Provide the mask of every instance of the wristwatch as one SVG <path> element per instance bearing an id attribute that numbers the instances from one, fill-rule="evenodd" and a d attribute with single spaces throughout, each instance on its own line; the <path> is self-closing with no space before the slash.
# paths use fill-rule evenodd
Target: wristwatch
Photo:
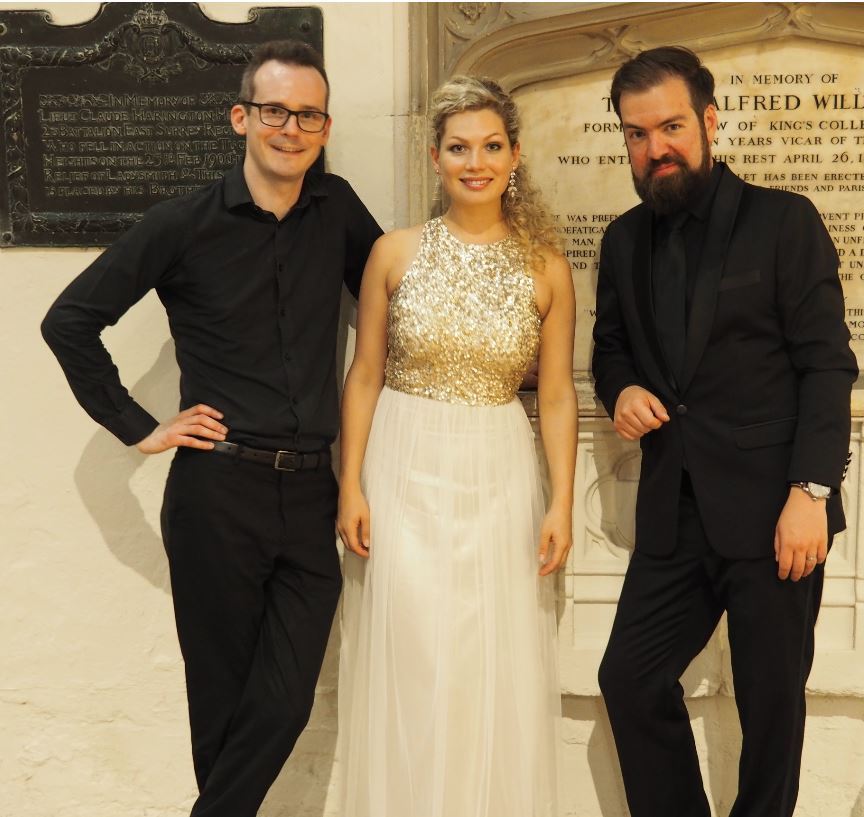
<path id="1" fill-rule="evenodd" d="M 832 495 L 832 488 L 815 482 L 792 482 L 791 485 L 799 488 L 809 495 L 813 501 L 826 500 Z"/>

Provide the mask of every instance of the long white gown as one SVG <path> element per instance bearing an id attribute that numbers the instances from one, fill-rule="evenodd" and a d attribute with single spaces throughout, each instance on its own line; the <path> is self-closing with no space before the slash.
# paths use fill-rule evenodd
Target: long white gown
<path id="1" fill-rule="evenodd" d="M 341 817 L 557 817 L 557 735 L 560 707 L 555 638 L 554 577 L 539 578 L 537 550 L 544 507 L 532 430 L 515 392 L 538 347 L 540 323 L 532 280 L 513 238 L 485 245 L 462 244 L 437 218 L 425 225 L 418 254 L 393 296 L 389 308 L 386 383 L 377 404 L 362 471 L 362 482 L 371 513 L 371 555 L 368 562 L 346 553 L 339 694 L 340 773 L 342 780 Z"/>

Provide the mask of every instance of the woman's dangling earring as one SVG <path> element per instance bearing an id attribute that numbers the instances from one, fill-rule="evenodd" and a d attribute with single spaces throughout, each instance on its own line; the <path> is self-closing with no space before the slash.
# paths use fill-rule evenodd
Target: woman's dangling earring
<path id="1" fill-rule="evenodd" d="M 516 172 L 515 167 L 511 172 L 509 178 L 509 183 L 507 189 L 507 194 L 511 200 L 516 198 L 518 191 L 516 180 Z"/>

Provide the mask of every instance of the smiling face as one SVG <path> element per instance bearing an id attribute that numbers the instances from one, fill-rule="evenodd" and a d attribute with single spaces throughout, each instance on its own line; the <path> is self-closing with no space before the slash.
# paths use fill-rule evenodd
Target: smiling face
<path id="1" fill-rule="evenodd" d="M 622 93 L 620 100 L 621 120 L 635 187 L 639 196 L 657 212 L 663 214 L 681 210 L 706 182 L 711 168 L 710 146 L 717 129 L 716 108 L 709 104 L 701 117 L 694 111 L 686 83 L 680 77 L 670 77 L 645 91 Z"/>
<path id="2" fill-rule="evenodd" d="M 262 124 L 257 109 L 238 104 L 231 109 L 231 120 L 234 131 L 246 138 L 246 157 L 244 163 L 244 174 L 250 187 L 263 184 L 278 186 L 300 184 L 307 171 L 314 163 L 328 139 L 332 120 L 328 120 L 322 132 L 310 134 L 299 129 L 295 116 L 291 116 L 283 127 L 273 127 Z M 296 111 L 311 110 L 325 112 L 327 103 L 327 86 L 322 76 L 312 67 L 285 64 L 272 60 L 262 64 L 254 76 L 254 102 L 275 104 Z"/>
<path id="3" fill-rule="evenodd" d="M 439 147 L 430 149 L 433 163 L 452 204 L 457 206 L 500 205 L 502 196 L 507 189 L 510 173 L 518 166 L 519 145 L 510 146 L 504 123 L 497 113 L 489 109 L 463 111 L 450 115 L 446 120 Z"/>

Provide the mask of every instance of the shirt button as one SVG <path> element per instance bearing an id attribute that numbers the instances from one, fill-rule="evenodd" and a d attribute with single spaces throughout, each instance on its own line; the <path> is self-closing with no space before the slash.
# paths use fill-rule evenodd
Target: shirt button
<path id="1" fill-rule="evenodd" d="M 291 355 L 289 352 L 285 352 L 283 356 L 286 361 L 290 361 L 291 357 Z"/>
<path id="2" fill-rule="evenodd" d="M 680 404 L 676 406 L 675 412 L 680 416 L 687 414 L 688 409 L 686 405 Z"/>

